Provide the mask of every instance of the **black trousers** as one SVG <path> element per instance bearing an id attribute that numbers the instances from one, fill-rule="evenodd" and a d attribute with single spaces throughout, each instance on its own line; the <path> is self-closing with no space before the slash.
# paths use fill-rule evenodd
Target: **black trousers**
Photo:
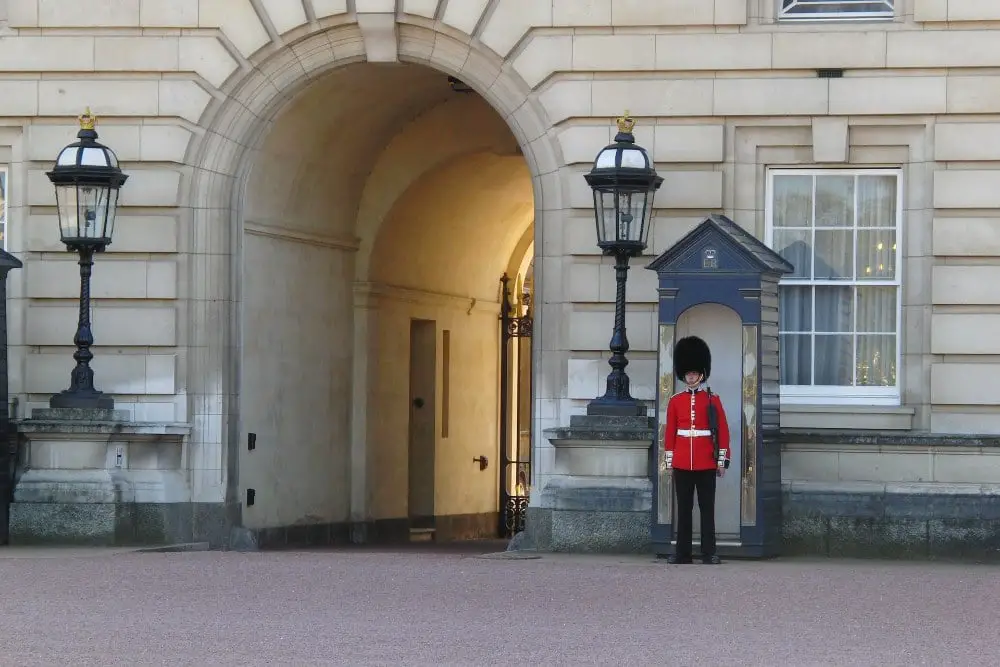
<path id="1" fill-rule="evenodd" d="M 692 558 L 692 553 L 694 496 L 697 491 L 701 523 L 701 552 L 703 557 L 716 555 L 715 515 L 715 497 L 717 474 L 717 469 L 693 471 L 674 468 L 673 473 L 673 480 L 676 493 L 676 505 L 677 517 L 676 554 L 678 558 Z"/>

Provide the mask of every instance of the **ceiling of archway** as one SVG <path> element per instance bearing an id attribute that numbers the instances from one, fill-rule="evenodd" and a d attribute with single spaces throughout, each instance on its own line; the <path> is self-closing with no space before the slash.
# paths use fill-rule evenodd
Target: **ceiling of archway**
<path id="1" fill-rule="evenodd" d="M 478 153 L 457 158 L 426 173 L 400 197 L 380 228 L 371 261 L 371 281 L 378 283 L 495 301 L 500 276 L 505 271 L 526 229 L 532 225 L 534 212 L 532 186 L 526 162 L 518 156 L 501 156 L 490 153 Z"/>
<path id="2" fill-rule="evenodd" d="M 246 206 L 247 218 L 262 223 L 271 222 L 318 234 L 347 235 L 352 233 L 354 211 L 366 178 L 383 149 L 407 122 L 454 96 L 444 75 L 420 66 L 357 64 L 337 69 L 308 88 L 275 119 L 251 169 Z"/>
<path id="3" fill-rule="evenodd" d="M 343 243 L 358 242 L 356 278 L 406 286 L 457 293 L 435 277 L 433 267 L 441 263 L 443 248 L 468 243 L 457 262 L 475 273 L 476 268 L 489 266 L 489 280 L 495 282 L 532 219 L 532 183 L 511 131 L 495 111 L 479 95 L 453 91 L 445 74 L 413 64 L 380 65 L 360 63 L 336 69 L 307 88 L 278 115 L 257 153 L 249 175 L 244 212 L 247 223 L 282 228 Z M 488 296 L 495 286 L 473 279 L 477 286 L 457 291 L 465 296 Z M 509 253 L 493 261 L 476 255 L 476 243 Z M 396 253 L 396 245 L 411 250 L 407 258 Z M 404 259 L 413 270 L 400 272 Z"/>

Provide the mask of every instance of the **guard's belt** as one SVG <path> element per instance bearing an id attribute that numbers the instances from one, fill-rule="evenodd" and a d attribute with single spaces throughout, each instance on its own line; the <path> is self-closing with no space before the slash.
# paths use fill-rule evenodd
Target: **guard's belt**
<path id="1" fill-rule="evenodd" d="M 711 430 L 678 430 L 676 435 L 683 437 L 706 437 L 711 436 Z"/>

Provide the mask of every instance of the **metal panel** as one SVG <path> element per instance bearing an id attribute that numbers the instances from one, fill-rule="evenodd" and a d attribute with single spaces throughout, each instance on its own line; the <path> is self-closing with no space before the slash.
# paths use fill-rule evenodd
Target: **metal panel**
<path id="1" fill-rule="evenodd" d="M 675 385 L 672 361 L 675 332 L 675 325 L 662 323 L 659 327 L 659 341 L 658 396 L 657 407 L 658 423 L 656 449 L 657 453 L 656 523 L 672 526 L 673 522 L 672 507 L 672 484 L 671 471 L 665 467 L 665 454 L 663 445 L 665 437 L 665 426 L 667 405 L 674 392 Z"/>
<path id="2" fill-rule="evenodd" d="M 757 526 L 757 463 L 758 447 L 757 428 L 758 394 L 758 327 L 754 325 L 743 325 L 743 362 L 742 405 L 743 449 L 741 479 L 742 492 L 741 503 L 741 526 Z"/>

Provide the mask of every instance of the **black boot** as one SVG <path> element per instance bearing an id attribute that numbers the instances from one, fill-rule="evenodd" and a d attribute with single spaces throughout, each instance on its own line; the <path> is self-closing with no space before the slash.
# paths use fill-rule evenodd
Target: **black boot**
<path id="1" fill-rule="evenodd" d="M 721 564 L 721 559 L 716 555 L 709 556 L 703 556 L 702 563 L 708 565 L 716 565 Z"/>
<path id="2" fill-rule="evenodd" d="M 668 556 L 667 561 L 670 564 L 689 564 L 693 562 L 692 557 L 680 557 L 675 554 Z"/>

